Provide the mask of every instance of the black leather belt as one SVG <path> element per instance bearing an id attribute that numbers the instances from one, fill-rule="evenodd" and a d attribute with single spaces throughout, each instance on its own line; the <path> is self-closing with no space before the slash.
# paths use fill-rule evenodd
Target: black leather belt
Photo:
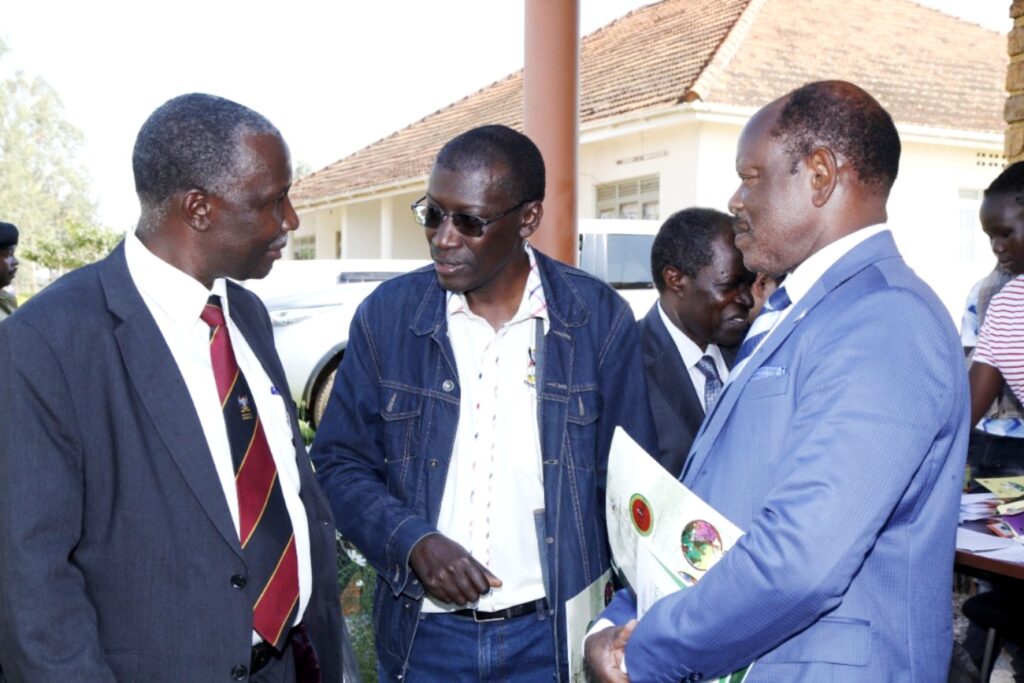
<path id="1" fill-rule="evenodd" d="M 493 612 L 489 612 L 472 609 L 462 609 L 453 611 L 449 614 L 462 617 L 471 618 L 478 622 L 482 622 L 503 620 L 527 615 L 548 610 L 546 598 L 541 599 L 517 605 Z"/>

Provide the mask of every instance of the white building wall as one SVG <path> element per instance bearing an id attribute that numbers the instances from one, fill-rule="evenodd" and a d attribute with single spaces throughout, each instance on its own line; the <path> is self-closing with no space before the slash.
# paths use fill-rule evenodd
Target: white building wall
<path id="1" fill-rule="evenodd" d="M 314 216 L 314 226 L 316 241 L 316 259 L 333 259 L 337 258 L 339 246 L 338 240 L 341 227 L 341 212 L 339 207 L 316 212 Z"/>
<path id="2" fill-rule="evenodd" d="M 343 249 L 342 258 L 380 258 L 381 233 L 380 226 L 380 201 L 375 199 L 347 204 L 346 236 Z"/>
<path id="3" fill-rule="evenodd" d="M 412 204 L 424 196 L 426 189 L 425 185 L 413 191 L 394 195 L 388 198 L 392 206 L 393 224 L 392 257 L 400 259 L 429 259 L 429 250 L 426 240 L 424 230 L 413 218 L 410 208 Z"/>
<path id="4" fill-rule="evenodd" d="M 978 148 L 935 145 L 904 141 L 899 175 L 889 200 L 889 222 L 901 251 L 910 266 L 935 290 L 959 326 L 965 299 L 974 283 L 992 269 L 995 263 L 988 240 L 982 231 L 977 216 L 981 192 L 1002 171 L 1002 162 L 997 151 Z M 976 193 L 978 198 L 964 200 L 960 198 L 961 190 Z"/>
<path id="5" fill-rule="evenodd" d="M 728 202 L 738 185 L 738 179 L 735 168 L 736 147 L 742 128 L 739 124 L 733 124 L 707 121 L 701 123 L 698 155 L 701 165 L 697 178 L 697 205 L 728 212 Z"/>
<path id="6" fill-rule="evenodd" d="M 653 174 L 659 174 L 660 196 L 659 218 L 663 220 L 674 211 L 692 203 L 696 195 L 696 158 L 698 126 L 694 123 L 676 124 L 583 143 L 579 154 L 578 214 L 580 218 L 596 218 L 596 186 Z"/>

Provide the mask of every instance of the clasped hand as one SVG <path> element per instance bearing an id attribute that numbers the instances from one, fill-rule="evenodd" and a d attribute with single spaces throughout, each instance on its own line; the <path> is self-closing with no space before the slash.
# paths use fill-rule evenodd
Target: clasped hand
<path id="1" fill-rule="evenodd" d="M 437 600 L 462 606 L 475 602 L 493 588 L 501 587 L 502 582 L 475 559 L 459 544 L 440 534 L 431 534 L 418 541 L 410 553 L 410 566 L 428 593 Z"/>
<path id="2" fill-rule="evenodd" d="M 595 633 L 586 639 L 584 647 L 586 662 L 595 678 L 602 683 L 628 683 L 628 676 L 623 672 L 622 667 L 626 643 L 638 624 L 638 620 L 632 620 L 620 627 L 611 626 Z"/>

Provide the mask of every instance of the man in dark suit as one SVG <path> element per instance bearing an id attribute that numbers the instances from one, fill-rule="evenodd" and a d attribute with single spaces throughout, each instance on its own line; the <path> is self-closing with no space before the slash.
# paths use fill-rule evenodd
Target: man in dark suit
<path id="1" fill-rule="evenodd" d="M 639 324 L 650 404 L 657 428 L 659 452 L 655 455 L 664 467 L 678 478 L 688 452 L 707 410 L 714 401 L 732 365 L 736 350 L 748 328 L 748 313 L 753 304 L 751 288 L 755 275 L 744 267 L 741 254 L 734 245 L 733 218 L 724 213 L 707 208 L 688 208 L 671 215 L 661 227 L 652 247 L 652 275 L 660 297 Z"/>
<path id="2" fill-rule="evenodd" d="M 288 149 L 277 129 L 258 113 L 222 98 L 192 93 L 166 102 L 142 125 L 132 160 L 142 213 L 135 231 L 105 259 L 61 278 L 0 327 L 0 384 L 9 396 L 0 403 L 0 665 L 10 681 L 271 681 L 341 681 L 342 626 L 337 593 L 334 523 L 303 446 L 265 309 L 255 296 L 229 280 L 266 276 L 299 221 L 288 199 L 291 175 Z"/>

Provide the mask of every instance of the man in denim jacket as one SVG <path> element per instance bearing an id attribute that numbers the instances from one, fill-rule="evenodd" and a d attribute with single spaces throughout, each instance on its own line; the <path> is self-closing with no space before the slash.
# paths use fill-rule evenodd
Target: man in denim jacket
<path id="1" fill-rule="evenodd" d="M 444 145 L 432 170 L 426 196 L 412 206 L 416 221 L 424 226 L 434 265 L 384 283 L 361 305 L 352 324 L 350 341 L 312 451 L 320 481 L 331 500 L 340 531 L 354 542 L 379 573 L 374 611 L 380 672 L 383 680 L 568 680 L 565 602 L 596 582 L 610 566 L 603 504 L 608 451 L 614 427 L 621 425 L 651 451 L 655 443 L 636 328 L 630 308 L 607 284 L 531 249 L 525 241 L 541 224 L 545 179 L 541 153 L 528 138 L 504 126 L 487 126 L 466 132 Z"/>

